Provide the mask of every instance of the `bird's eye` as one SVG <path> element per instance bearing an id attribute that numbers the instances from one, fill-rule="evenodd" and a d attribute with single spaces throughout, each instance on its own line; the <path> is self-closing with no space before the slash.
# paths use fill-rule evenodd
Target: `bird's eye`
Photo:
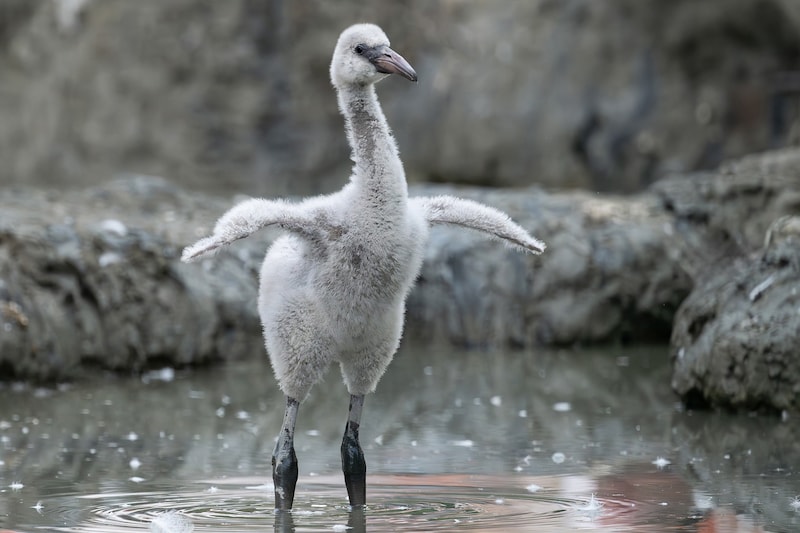
<path id="1" fill-rule="evenodd" d="M 363 54 L 366 48 L 365 45 L 361 44 L 357 44 L 354 48 L 355 53 L 360 55 Z"/>

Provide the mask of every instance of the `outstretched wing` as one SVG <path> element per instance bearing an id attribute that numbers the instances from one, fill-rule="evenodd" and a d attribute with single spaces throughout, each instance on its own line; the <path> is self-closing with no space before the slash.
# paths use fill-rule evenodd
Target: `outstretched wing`
<path id="1" fill-rule="evenodd" d="M 532 236 L 520 226 L 512 221 L 509 216 L 501 211 L 477 202 L 450 196 L 443 196 L 411 198 L 410 202 L 422 211 L 427 221 L 432 224 L 444 223 L 454 225 L 478 231 L 487 234 L 491 237 L 502 240 L 517 248 L 537 254 L 542 253 L 545 249 L 545 244 Z"/>
<path id="2" fill-rule="evenodd" d="M 268 226 L 275 225 L 285 230 L 304 236 L 314 236 L 318 231 L 314 228 L 317 224 L 311 212 L 302 204 L 296 204 L 281 200 L 249 199 L 238 204 L 223 215 L 216 224 L 211 236 L 202 239 L 184 249 L 181 258 L 183 262 L 191 262 L 215 251 L 221 247 L 248 236 L 255 232 Z"/>

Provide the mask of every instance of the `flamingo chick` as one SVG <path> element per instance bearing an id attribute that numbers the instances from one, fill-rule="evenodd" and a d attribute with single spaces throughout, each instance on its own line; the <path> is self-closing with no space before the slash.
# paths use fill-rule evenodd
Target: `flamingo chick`
<path id="1" fill-rule="evenodd" d="M 292 508 L 299 469 L 293 443 L 298 407 L 332 362 L 338 363 L 350 396 L 349 414 L 341 447 L 342 467 L 351 506 L 364 506 L 366 499 L 366 466 L 358 435 L 364 396 L 373 391 L 398 348 L 404 322 L 405 300 L 420 270 L 430 225 L 449 224 L 472 229 L 528 252 L 541 253 L 545 247 L 502 212 L 476 202 L 448 196 L 408 198 L 406 179 L 398 150 L 375 93 L 374 84 L 393 73 L 415 82 L 418 76 L 407 61 L 389 47 L 389 40 L 378 26 L 360 23 L 345 30 L 338 39 L 329 72 L 344 120 L 354 164 L 350 181 L 338 192 L 294 202 L 251 198 L 235 206 L 220 218 L 211 234 L 183 250 L 182 261 L 191 262 L 267 226 L 277 226 L 286 232 L 270 246 L 261 268 L 258 305 L 266 346 L 276 378 L 287 399 L 283 425 L 272 458 L 276 510 Z"/>

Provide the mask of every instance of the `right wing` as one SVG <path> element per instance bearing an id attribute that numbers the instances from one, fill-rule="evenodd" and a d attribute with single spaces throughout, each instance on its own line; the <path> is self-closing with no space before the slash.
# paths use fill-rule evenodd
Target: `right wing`
<path id="1" fill-rule="evenodd" d="M 545 250 L 545 244 L 531 235 L 524 229 L 512 221 L 508 215 L 496 209 L 474 201 L 445 195 L 432 197 L 419 197 L 410 199 L 411 203 L 421 209 L 427 221 L 431 224 L 444 223 L 463 227 L 486 234 L 490 237 L 504 241 L 514 247 L 531 253 L 540 254 Z"/>

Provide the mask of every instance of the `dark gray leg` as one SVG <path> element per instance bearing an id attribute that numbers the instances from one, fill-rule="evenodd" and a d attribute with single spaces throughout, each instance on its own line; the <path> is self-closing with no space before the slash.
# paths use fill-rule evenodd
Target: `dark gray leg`
<path id="1" fill-rule="evenodd" d="M 359 443 L 359 428 L 364 399 L 364 395 L 350 395 L 349 415 L 343 438 L 341 449 L 342 468 L 351 507 L 363 506 L 366 502 L 366 465 L 363 452 Z"/>
<path id="2" fill-rule="evenodd" d="M 276 444 L 272 459 L 274 488 L 275 492 L 275 510 L 288 510 L 292 508 L 298 476 L 298 464 L 293 444 L 295 426 L 299 402 L 292 398 L 287 396 L 287 403 L 281 431 Z"/>

